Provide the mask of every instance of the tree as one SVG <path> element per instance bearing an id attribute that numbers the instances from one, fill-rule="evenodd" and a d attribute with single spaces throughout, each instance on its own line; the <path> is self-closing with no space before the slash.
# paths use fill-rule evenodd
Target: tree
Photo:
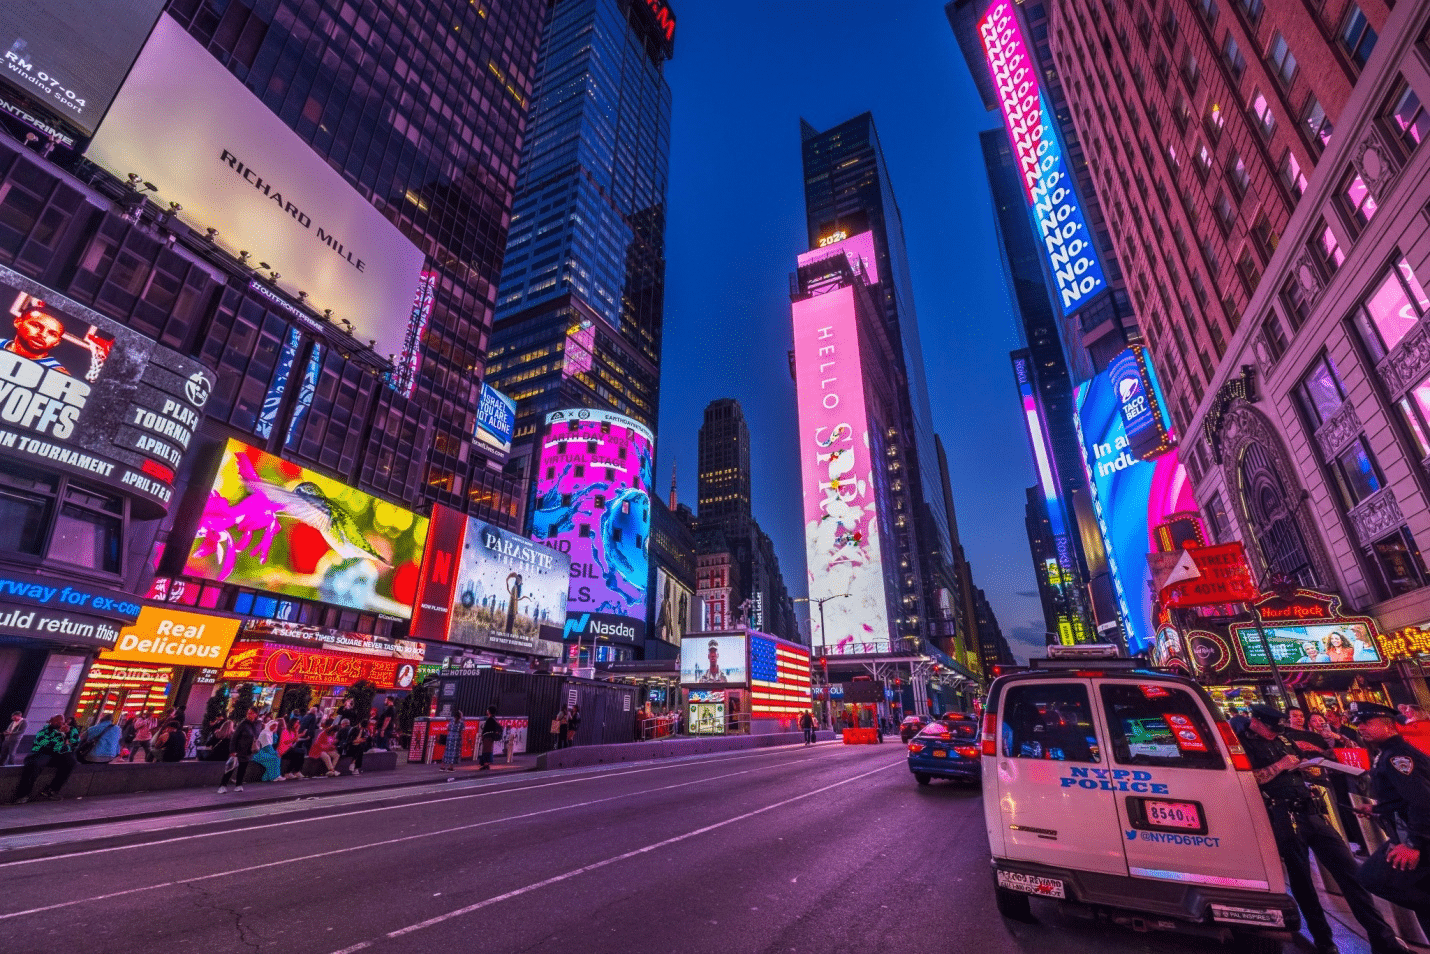
<path id="1" fill-rule="evenodd" d="M 279 715 L 284 718 L 295 712 L 304 712 L 311 707 L 313 687 L 306 684 L 292 684 L 286 686 L 281 700 Z"/>
<path id="2" fill-rule="evenodd" d="M 211 734 L 213 723 L 224 715 L 227 711 L 230 692 L 228 687 L 216 688 L 206 705 L 202 734 L 205 739 Z"/>
<path id="3" fill-rule="evenodd" d="M 370 681 L 361 678 L 345 691 L 344 697 L 349 703 L 356 716 L 354 722 L 361 724 L 365 722 L 371 709 L 372 703 L 377 691 L 377 686 Z"/>
<path id="4" fill-rule="evenodd" d="M 254 686 L 250 683 L 242 683 L 230 694 L 233 702 L 229 717 L 236 721 L 245 717 L 248 710 L 254 703 Z"/>
<path id="5" fill-rule="evenodd" d="M 415 718 L 427 716 L 430 710 L 432 695 L 432 689 L 426 681 L 415 685 L 409 694 L 397 704 L 397 717 L 398 725 L 402 733 L 410 733 Z"/>

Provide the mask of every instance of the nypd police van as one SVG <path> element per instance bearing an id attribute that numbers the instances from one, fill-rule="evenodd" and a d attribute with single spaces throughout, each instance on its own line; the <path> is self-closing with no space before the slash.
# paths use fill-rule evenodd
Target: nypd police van
<path id="1" fill-rule="evenodd" d="M 985 814 L 999 912 L 1013 920 L 1031 919 L 1030 897 L 1049 898 L 1136 929 L 1204 933 L 1253 950 L 1274 950 L 1299 927 L 1299 912 L 1288 893 L 1266 812 L 1244 751 L 1201 687 L 1186 678 L 1145 669 L 1145 661 L 1115 657 L 1115 647 L 1051 647 L 1049 660 L 1034 660 L 1031 669 L 997 677 L 989 689 L 981 735 Z"/>

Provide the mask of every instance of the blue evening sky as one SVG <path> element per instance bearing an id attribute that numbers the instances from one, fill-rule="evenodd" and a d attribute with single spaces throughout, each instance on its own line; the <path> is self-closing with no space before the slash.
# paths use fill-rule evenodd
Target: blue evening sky
<path id="1" fill-rule="evenodd" d="M 938 0 L 784 0 L 687 0 L 673 4 L 678 19 L 674 58 L 666 67 L 674 97 L 661 406 L 656 484 L 664 495 L 674 462 L 682 500 L 696 506 L 697 433 L 706 403 L 722 396 L 740 400 L 751 429 L 754 515 L 774 540 L 792 594 L 806 595 L 795 397 L 786 357 L 791 345 L 788 276 L 806 245 L 799 130 L 801 116 L 821 131 L 867 110 L 873 113 L 902 212 L 935 424 L 948 452 L 960 531 L 978 585 L 984 588 L 1018 657 L 1043 644 L 1043 624 L 1023 522 L 1024 489 L 1035 481 L 1007 354 L 1018 345 L 999 262 L 990 201 L 976 134 L 999 120 L 983 109 Z"/>

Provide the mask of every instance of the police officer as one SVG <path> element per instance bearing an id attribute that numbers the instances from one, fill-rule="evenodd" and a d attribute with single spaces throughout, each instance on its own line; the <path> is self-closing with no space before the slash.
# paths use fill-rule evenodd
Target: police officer
<path id="1" fill-rule="evenodd" d="M 1248 725 L 1240 737 L 1267 808 L 1278 851 L 1285 863 L 1290 889 L 1300 909 L 1319 954 L 1335 954 L 1338 950 L 1312 877 L 1308 852 L 1313 853 L 1324 870 L 1333 876 L 1354 916 L 1365 929 L 1374 954 L 1407 954 L 1408 950 L 1378 911 L 1371 895 L 1357 880 L 1357 866 L 1345 842 L 1327 820 L 1324 804 L 1308 781 L 1296 769 L 1302 760 L 1295 745 L 1281 733 L 1282 713 L 1273 706 L 1252 705 Z"/>
<path id="2" fill-rule="evenodd" d="M 1370 775 L 1371 793 L 1376 805 L 1370 813 L 1391 838 L 1362 868 L 1362 884 L 1373 893 L 1414 912 L 1426 934 L 1430 937 L 1430 758 L 1410 744 L 1399 731 L 1405 717 L 1395 709 L 1374 703 L 1352 702 L 1350 719 L 1376 754 Z"/>

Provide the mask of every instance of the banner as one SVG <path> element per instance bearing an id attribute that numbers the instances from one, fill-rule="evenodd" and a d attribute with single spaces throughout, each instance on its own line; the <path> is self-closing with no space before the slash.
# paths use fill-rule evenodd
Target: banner
<path id="1" fill-rule="evenodd" d="M 155 663 L 159 664 L 216 667 L 223 665 L 239 629 L 240 619 L 196 613 L 177 608 L 146 606 L 141 609 L 138 620 L 131 626 L 124 628 L 112 649 L 101 654 L 102 661 Z"/>

